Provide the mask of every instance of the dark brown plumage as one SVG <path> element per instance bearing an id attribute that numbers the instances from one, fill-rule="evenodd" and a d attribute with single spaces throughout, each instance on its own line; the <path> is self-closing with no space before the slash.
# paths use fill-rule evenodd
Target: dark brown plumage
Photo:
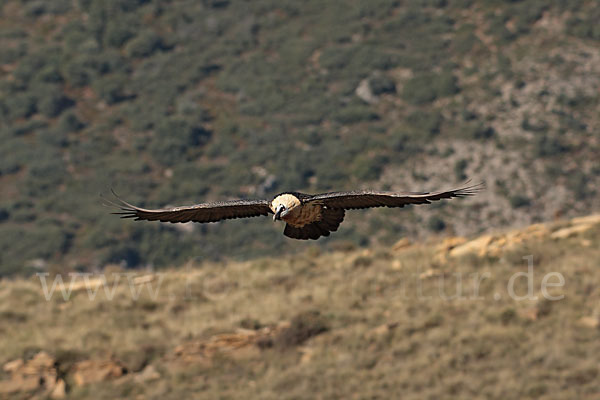
<path id="1" fill-rule="evenodd" d="M 206 223 L 229 219 L 242 218 L 268 215 L 271 211 L 267 200 L 237 200 L 220 202 L 206 203 L 196 205 L 179 207 L 167 209 L 143 209 L 130 204 L 121 199 L 113 192 L 121 204 L 119 205 L 121 212 L 112 213 L 119 215 L 123 218 L 133 218 L 136 220 L 144 220 L 176 223 L 195 222 Z"/>
<path id="2" fill-rule="evenodd" d="M 432 192 L 403 192 L 364 191 L 332 192 L 313 195 L 296 192 L 285 192 L 276 196 L 271 200 L 238 200 L 208 203 L 165 209 L 156 210 L 139 208 L 122 200 L 115 194 L 120 204 L 116 205 L 122 210 L 115 213 L 125 218 L 176 223 L 181 222 L 214 222 L 227 219 L 263 216 L 274 213 L 274 219 L 281 219 L 287 223 L 283 233 L 290 238 L 299 239 L 317 239 L 322 236 L 329 236 L 330 232 L 337 230 L 345 215 L 345 210 L 378 207 L 402 207 L 413 204 L 428 204 L 433 201 L 475 195 L 484 185 L 479 184 L 446 191 Z"/>

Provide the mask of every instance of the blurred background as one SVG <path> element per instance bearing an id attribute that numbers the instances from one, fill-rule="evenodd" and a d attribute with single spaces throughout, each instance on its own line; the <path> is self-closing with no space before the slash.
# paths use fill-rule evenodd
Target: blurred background
<path id="1" fill-rule="evenodd" d="M 297 1 L 263 0 L 0 0 L 0 264 L 1 334 L 13 339 L 0 348 L 0 362 L 37 360 L 37 365 L 59 365 L 45 382 L 62 383 L 67 395 L 105 398 L 193 393 L 226 398 L 247 394 L 258 398 L 307 397 L 316 386 L 323 397 L 387 398 L 399 388 L 408 397 L 549 397 L 597 396 L 598 366 L 590 357 L 598 353 L 598 294 L 593 285 L 598 259 L 598 228 L 565 220 L 599 211 L 600 163 L 600 2 L 593 0 L 441 0 Z M 137 206 L 156 208 L 238 198 L 267 198 L 286 190 L 309 192 L 356 189 L 423 191 L 454 188 L 467 180 L 487 182 L 487 189 L 476 197 L 399 210 L 382 209 L 350 212 L 338 232 L 317 242 L 293 241 L 282 236 L 283 225 L 259 218 L 210 224 L 158 224 L 120 220 L 101 204 L 100 194 L 110 197 L 110 189 Z M 35 273 L 99 272 L 108 266 L 113 271 L 170 271 L 174 296 L 133 301 L 124 286 L 120 302 L 79 303 L 58 298 L 44 302 Z M 451 303 L 418 299 L 391 301 L 406 281 L 389 277 L 401 270 L 425 280 L 434 294 L 436 278 L 457 270 L 465 273 L 490 271 L 497 280 L 485 289 L 488 302 Z M 546 271 L 562 271 L 571 302 L 520 303 L 492 300 L 495 286 L 502 287 L 532 253 Z M 116 386 L 86 386 L 95 379 L 73 375 L 73 364 L 92 361 L 90 369 L 144 375 Z M 206 355 L 216 342 L 261 344 L 239 360 Z M 485 249 L 460 253 L 456 262 L 445 257 L 455 245 L 482 234 Z M 210 279 L 195 283 L 174 269 L 192 263 L 211 273 Z M 0 387 L 0 396 L 61 395 L 54 385 L 39 392 Z M 175 372 L 160 366 L 190 356 L 193 364 Z M 6 379 L 21 370 L 11 364 L 0 373 Z M 212 335 L 244 329 L 243 338 Z M 92 364 L 109 353 L 120 362 Z M 205 291 L 228 294 L 214 303 Z M 312 347 L 297 347 L 326 331 Z M 517 228 L 528 234 L 493 236 Z M 441 242 L 442 249 L 415 244 Z M 154 382 L 149 389 L 139 389 L 140 382 Z M 190 286 L 199 297 L 187 298 Z"/>
<path id="2" fill-rule="evenodd" d="M 292 251 L 315 245 L 286 240 L 281 234 L 282 226 L 257 219 L 206 225 L 177 226 L 121 221 L 100 205 L 99 194 L 110 195 L 110 187 L 133 204 L 153 208 L 240 197 L 261 198 L 287 190 L 312 192 L 358 188 L 419 191 L 451 188 L 469 179 L 488 183 L 488 191 L 471 203 L 451 202 L 408 211 L 378 210 L 347 220 L 339 232 L 318 245 L 342 241 L 364 246 L 373 243 L 392 244 L 400 238 L 443 233 L 473 234 L 492 228 L 522 226 L 529 223 L 585 213 L 598 208 L 598 134 L 600 74 L 600 5 L 595 1 L 516 1 L 432 0 L 413 2 L 390 0 L 345 2 L 227 1 L 90 0 L 2 1 L 0 28 L 0 275 L 4 276 L 53 263 L 84 270 L 122 261 L 129 267 L 179 265 L 193 256 L 212 259 L 228 256 L 236 258 Z"/>

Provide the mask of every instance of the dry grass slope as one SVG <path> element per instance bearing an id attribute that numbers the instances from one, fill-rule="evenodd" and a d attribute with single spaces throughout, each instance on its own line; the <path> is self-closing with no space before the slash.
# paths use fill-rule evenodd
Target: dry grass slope
<path id="1" fill-rule="evenodd" d="M 396 247 L 320 254 L 318 250 L 299 256 L 226 264 L 204 264 L 160 274 L 120 275 L 107 271 L 107 283 L 96 275 L 75 285 L 67 302 L 58 291 L 46 302 L 39 278 L 0 282 L 0 365 L 0 398 L 117 398 L 389 398 L 392 394 L 407 399 L 440 398 L 597 398 L 600 388 L 598 376 L 600 296 L 600 225 L 597 216 L 583 220 L 567 221 L 479 239 L 487 248 L 459 239 L 420 245 L 401 243 Z M 533 256 L 532 295 L 538 299 L 517 299 L 509 297 L 508 284 L 515 273 L 528 271 L 525 257 Z M 542 290 L 543 278 L 554 271 L 564 276 L 564 285 Z M 514 292 L 519 296 L 527 295 L 527 279 L 522 276 L 515 279 Z M 563 295 L 562 300 L 550 300 L 545 297 Z M 546 282 L 558 283 L 556 274 Z M 94 301 L 88 296 L 98 288 Z M 114 282 L 114 298 L 108 300 Z M 132 293 L 142 292 L 136 300 Z"/>

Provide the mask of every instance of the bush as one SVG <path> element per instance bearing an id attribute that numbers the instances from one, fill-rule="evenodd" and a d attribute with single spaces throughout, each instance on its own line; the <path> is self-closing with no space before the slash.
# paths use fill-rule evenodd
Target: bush
<path id="1" fill-rule="evenodd" d="M 76 103 L 71 99 L 63 94 L 60 88 L 55 86 L 47 86 L 36 91 L 37 103 L 37 110 L 48 117 L 55 117 L 61 114 L 66 109 L 71 107 Z"/>
<path id="2" fill-rule="evenodd" d="M 4 99 L 4 104 L 7 110 L 9 119 L 27 118 L 34 114 L 37 110 L 36 105 L 36 101 L 35 97 L 31 94 L 26 92 L 22 92 Z"/>
<path id="3" fill-rule="evenodd" d="M 23 43 L 18 46 L 12 47 L 8 47 L 4 46 L 0 47 L 0 64 L 8 64 L 13 63 L 17 61 L 26 54 L 26 45 Z"/>
<path id="4" fill-rule="evenodd" d="M 413 104 L 418 105 L 429 103 L 438 98 L 451 96 L 459 92 L 459 88 L 457 84 L 457 80 L 451 72 L 445 71 L 439 74 L 433 73 L 424 73 L 416 75 L 405 84 L 402 93 L 403 98 Z"/>
<path id="5" fill-rule="evenodd" d="M 35 159 L 29 162 L 27 172 L 26 178 L 21 182 L 20 189 L 29 196 L 46 196 L 50 193 L 54 193 L 56 189 L 68 176 L 64 163 L 58 151 L 53 150 L 46 153 L 37 154 Z"/>
<path id="6" fill-rule="evenodd" d="M 461 159 L 456 162 L 454 166 L 454 170 L 455 176 L 457 181 L 463 181 L 468 178 L 467 177 L 465 170 L 467 167 L 469 162 L 465 159 Z"/>
<path id="7" fill-rule="evenodd" d="M 569 151 L 569 146 L 565 144 L 558 138 L 554 136 L 550 136 L 546 134 L 540 134 L 535 137 L 534 143 L 534 150 L 536 155 L 540 157 L 548 157 L 557 156 Z"/>
<path id="8" fill-rule="evenodd" d="M 20 171 L 25 161 L 22 156 L 22 149 L 25 147 L 23 142 L 20 138 L 7 141 L 5 141 L 0 149 L 0 176 L 4 175 L 13 174 Z"/>
<path id="9" fill-rule="evenodd" d="M 150 31 L 143 31 L 134 39 L 130 41 L 127 45 L 125 50 L 127 55 L 131 57 L 141 58 L 142 57 L 147 57 L 155 52 L 163 49 L 164 47 L 163 42 L 160 36 L 154 32 Z"/>
<path id="10" fill-rule="evenodd" d="M 42 82 L 47 83 L 62 83 L 64 79 L 61 74 L 58 67 L 54 65 L 48 65 L 40 70 L 36 77 L 36 79 Z"/>
<path id="11" fill-rule="evenodd" d="M 509 200 L 511 207 L 515 208 L 519 208 L 529 206 L 531 203 L 529 199 L 526 196 L 522 195 L 514 195 L 509 198 Z"/>
<path id="12" fill-rule="evenodd" d="M 47 127 L 49 125 L 45 121 L 41 121 L 36 119 L 28 119 L 21 123 L 16 123 L 12 125 L 11 132 L 13 136 L 20 136 L 28 134 Z"/>
<path id="13" fill-rule="evenodd" d="M 210 137 L 211 133 L 200 126 L 196 125 L 185 119 L 176 117 L 172 117 L 164 120 L 157 126 L 154 138 L 153 138 L 149 149 L 152 155 L 160 162 L 164 165 L 173 165 L 187 158 L 186 154 L 189 148 L 200 146 L 205 144 Z"/>
<path id="14" fill-rule="evenodd" d="M 114 47 L 119 48 L 135 36 L 135 26 L 131 25 L 131 21 L 115 20 L 111 20 L 107 25 L 105 36 L 106 43 L 110 46 Z"/>
<path id="15" fill-rule="evenodd" d="M 290 347 L 300 345 L 310 338 L 319 334 L 325 332 L 329 329 L 327 322 L 319 311 L 314 310 L 300 313 L 293 317 L 289 328 L 285 329 L 275 340 L 275 343 L 283 347 Z"/>
<path id="16" fill-rule="evenodd" d="M 445 222 L 441 217 L 437 216 L 434 216 L 429 218 L 427 225 L 430 230 L 434 232 L 439 232 L 443 231 L 446 227 L 446 223 Z"/>
<path id="17" fill-rule="evenodd" d="M 374 95 L 378 95 L 388 93 L 396 93 L 396 86 L 394 81 L 390 78 L 384 75 L 378 75 L 369 79 L 369 86 L 371 91 Z"/>
<path id="18" fill-rule="evenodd" d="M 418 135 L 424 135 L 428 137 L 432 137 L 436 135 L 440 132 L 440 128 L 443 121 L 443 117 L 441 113 L 437 110 L 429 111 L 420 111 L 420 110 L 411 114 L 407 117 L 407 121 L 410 126 L 415 130 Z"/>
<path id="19" fill-rule="evenodd" d="M 27 16 L 32 17 L 39 17 L 45 14 L 59 15 L 64 14 L 70 10 L 71 6 L 71 0 L 54 0 L 50 1 L 40 0 L 33 0 L 35 1 L 28 2 L 25 8 L 25 12 Z"/>
<path id="20" fill-rule="evenodd" d="M 54 129 L 50 129 L 48 130 L 44 130 L 38 133 L 39 141 L 38 143 L 41 145 L 47 145 L 55 147 L 65 147 L 68 145 L 68 141 L 67 132 L 65 131 Z"/>
<path id="21" fill-rule="evenodd" d="M 70 111 L 63 114 L 59 120 L 58 125 L 58 129 L 65 132 L 76 132 L 84 128 L 87 125 L 81 121 L 77 116 L 75 112 Z"/>
<path id="22" fill-rule="evenodd" d="M 39 72 L 52 65 L 58 65 L 59 60 L 58 58 L 61 53 L 61 49 L 53 46 L 46 46 L 36 52 L 31 52 L 23 58 L 22 58 L 13 72 L 13 76 L 18 80 L 25 83 L 32 81 L 33 79 Z"/>
<path id="23" fill-rule="evenodd" d="M 111 248 L 107 253 L 104 258 L 102 262 L 104 264 L 119 264 L 123 263 L 129 268 L 133 268 L 138 266 L 141 262 L 141 257 L 139 252 L 135 247 L 124 245 L 119 246 Z"/>
<path id="24" fill-rule="evenodd" d="M 566 30 L 568 34 L 582 38 L 587 39 L 600 40 L 600 26 L 597 24 L 600 17 L 600 7 L 596 6 L 589 14 L 584 17 L 576 16 L 569 18 L 566 22 Z"/>
<path id="25" fill-rule="evenodd" d="M 133 96 L 126 91 L 126 83 L 128 80 L 126 76 L 119 74 L 107 76 L 101 79 L 96 79 L 93 84 L 93 87 L 96 91 L 101 99 L 105 101 L 109 105 L 115 104 L 128 99 Z"/>
<path id="26" fill-rule="evenodd" d="M 480 122 L 474 122 L 470 123 L 466 123 L 463 127 L 459 127 L 459 136 L 468 139 L 486 140 L 490 139 L 495 136 L 496 133 L 493 127 L 484 124 Z"/>
<path id="27" fill-rule="evenodd" d="M 387 157 L 382 155 L 378 155 L 374 157 L 365 156 L 359 156 L 352 165 L 353 176 L 361 181 L 367 181 L 374 180 L 378 179 L 385 165 L 388 161 Z"/>
<path id="28" fill-rule="evenodd" d="M 344 108 L 334 114 L 334 119 L 338 122 L 342 124 L 352 124 L 365 121 L 371 121 L 376 120 L 380 117 L 368 106 L 364 105 L 352 105 Z"/>

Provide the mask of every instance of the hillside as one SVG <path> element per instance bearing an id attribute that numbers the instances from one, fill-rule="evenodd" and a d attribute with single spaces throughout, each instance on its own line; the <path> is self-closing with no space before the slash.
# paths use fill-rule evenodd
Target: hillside
<path id="1" fill-rule="evenodd" d="M 131 267 L 181 265 L 192 259 L 235 259 L 303 251 L 314 244 L 292 242 L 281 235 L 282 227 L 258 220 L 185 227 L 130 223 L 109 216 L 97 197 L 113 188 L 128 201 L 151 208 L 230 198 L 269 196 L 288 189 L 309 192 L 363 188 L 405 190 L 447 189 L 468 179 L 487 182 L 488 191 L 469 202 L 452 202 L 404 211 L 378 210 L 361 215 L 350 214 L 339 232 L 319 244 L 329 249 L 347 245 L 390 245 L 402 237 L 425 237 L 437 233 L 466 235 L 599 211 L 599 142 L 600 44 L 600 3 L 594 0 L 506 1 L 498 0 L 418 1 L 377 0 L 342 2 L 260 0 L 249 2 L 222 0 L 0 0 L 0 277 L 45 269 L 92 270 L 120 261 Z"/>
<path id="2" fill-rule="evenodd" d="M 600 215 L 475 237 L 411 243 L 402 241 L 394 246 L 320 253 L 317 247 L 301 255 L 241 262 L 195 264 L 156 273 L 144 271 L 132 275 L 113 266 L 103 273 L 73 279 L 64 274 L 65 298 L 59 285 L 46 293 L 41 281 L 45 280 L 49 291 L 55 276 L 3 280 L 0 290 L 0 398 L 62 398 L 66 394 L 72 399 L 167 398 L 388 398 L 421 399 L 425 398 L 548 399 L 596 398 L 599 391 L 600 293 L 596 284 L 600 279 Z M 531 256 L 533 261 L 529 286 L 527 261 Z"/>

